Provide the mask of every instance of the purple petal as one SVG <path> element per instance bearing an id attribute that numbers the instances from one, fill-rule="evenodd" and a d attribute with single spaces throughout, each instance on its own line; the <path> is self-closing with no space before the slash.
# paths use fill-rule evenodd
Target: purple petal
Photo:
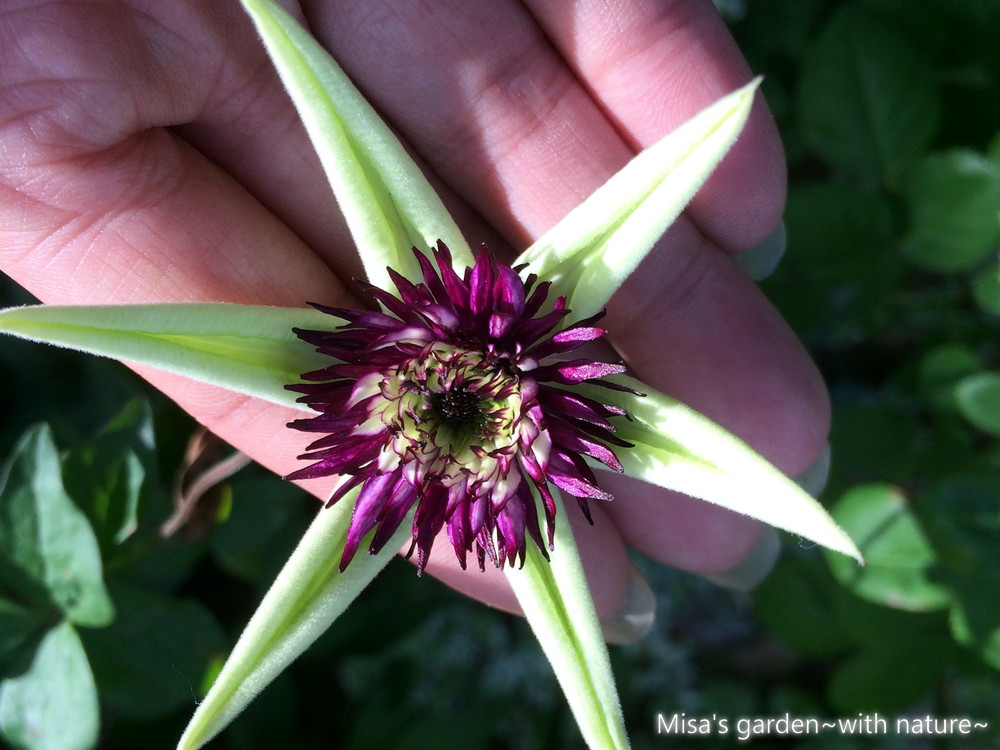
<path id="1" fill-rule="evenodd" d="M 413 526 L 417 555 L 417 564 L 418 572 L 422 573 L 426 566 L 434 540 L 437 535 L 443 527 L 447 505 L 446 490 L 438 485 L 432 483 L 425 490 L 418 504 Z"/>
<path id="2" fill-rule="evenodd" d="M 448 535 L 462 569 L 465 570 L 467 566 L 466 558 L 472 542 L 473 536 L 471 532 L 468 519 L 467 507 L 463 502 L 460 507 L 456 508 L 449 518 L 447 524 Z"/>
<path id="3" fill-rule="evenodd" d="M 579 344 L 603 337 L 606 333 L 605 329 L 594 327 L 577 326 L 568 328 L 556 334 L 552 337 L 551 341 L 558 344 L 567 343 L 575 343 Z"/>
<path id="4" fill-rule="evenodd" d="M 499 340 L 505 338 L 510 330 L 515 320 L 513 317 L 505 313 L 494 312 L 489 316 L 488 333 L 490 338 Z"/>
<path id="5" fill-rule="evenodd" d="M 553 450 L 547 472 L 548 479 L 559 488 L 576 497 L 584 497 L 613 501 L 613 496 L 599 488 L 592 471 L 580 457 L 571 453 Z"/>
<path id="6" fill-rule="evenodd" d="M 612 500 L 613 496 L 608 493 L 578 477 L 562 474 L 554 471 L 550 468 L 548 473 L 550 481 L 562 490 L 575 497 L 582 497 L 606 500 Z"/>
<path id="7" fill-rule="evenodd" d="M 526 348 L 547 333 L 559 323 L 570 312 L 565 310 L 556 310 L 541 317 L 532 319 L 518 328 L 517 337 L 520 344 Z"/>
<path id="8" fill-rule="evenodd" d="M 516 272 L 508 266 L 502 265 L 496 265 L 497 274 L 493 286 L 493 302 L 495 309 L 514 318 L 521 318 L 525 308 L 525 297 L 524 284 Z"/>
<path id="9" fill-rule="evenodd" d="M 468 303 L 469 293 L 468 288 L 464 281 L 457 275 L 452 266 L 450 252 L 443 243 L 439 243 L 434 253 L 440 274 L 440 278 L 447 296 L 437 300 L 441 303 L 449 302 L 460 312 L 468 310 Z"/>
<path id="10" fill-rule="evenodd" d="M 547 413 L 555 413 L 567 419 L 587 422 L 611 431 L 615 428 L 605 420 L 608 416 L 624 416 L 625 410 L 610 406 L 564 390 L 550 387 L 540 388 L 538 398 Z"/>
<path id="11" fill-rule="evenodd" d="M 548 545 L 548 549 L 554 549 L 554 526 L 556 514 L 556 508 L 554 499 L 546 483 L 544 482 L 535 482 L 536 489 L 542 499 L 545 510 L 546 523 L 547 527 Z M 535 529 L 533 535 L 537 542 L 540 549 L 545 553 L 545 547 L 541 541 L 540 530 L 538 526 L 538 521 L 536 515 L 530 515 L 528 520 L 534 522 Z M 531 530 L 530 523 L 529 530 Z"/>
<path id="12" fill-rule="evenodd" d="M 426 287 L 434 298 L 440 303 L 444 303 L 449 300 L 445 287 L 429 258 L 414 247 L 412 250 L 421 268 L 422 276 Z M 439 248 L 443 247 L 443 243 L 440 243 Z"/>
<path id="13" fill-rule="evenodd" d="M 417 492 L 402 476 L 402 471 L 393 472 L 393 476 L 398 477 L 389 493 L 389 497 L 379 516 L 379 524 L 369 548 L 371 554 L 377 554 L 391 538 L 417 498 Z"/>
<path id="14" fill-rule="evenodd" d="M 493 262 L 488 252 L 482 251 L 479 255 L 471 272 L 469 283 L 470 292 L 469 297 L 469 306 L 473 315 L 477 316 L 489 311 L 490 307 L 493 281 Z"/>
<path id="15" fill-rule="evenodd" d="M 430 302 L 430 294 L 427 290 L 414 284 L 391 268 L 387 268 L 388 274 L 397 290 L 401 302 L 409 308 L 419 303 L 425 303 Z M 367 290 L 372 287 L 366 287 Z"/>
<path id="16" fill-rule="evenodd" d="M 438 336 L 443 338 L 448 337 L 457 332 L 461 324 L 461 320 L 458 315 L 450 305 L 434 304 L 425 307 L 420 310 L 420 313 Z"/>
<path id="17" fill-rule="evenodd" d="M 354 556 L 359 545 L 363 538 L 378 522 L 378 517 L 391 495 L 390 491 L 397 478 L 396 474 L 389 473 L 370 478 L 366 481 L 355 504 L 339 568 L 342 573 Z"/>
<path id="18" fill-rule="evenodd" d="M 516 496 L 509 501 L 501 512 L 497 515 L 496 524 L 498 543 L 497 557 L 500 565 L 509 564 L 513 567 L 518 557 L 523 565 L 525 545 L 525 534 L 527 523 L 527 516 L 535 511 L 526 509 L 526 504 L 521 496 Z"/>
<path id="19" fill-rule="evenodd" d="M 550 381 L 562 384 L 576 384 L 586 381 L 622 373 L 627 369 L 624 365 L 591 361 L 586 359 L 579 359 L 568 362 L 562 362 L 538 368 L 532 374 L 538 381 Z"/>
<path id="20" fill-rule="evenodd" d="M 589 456 L 615 471 L 621 473 L 623 468 L 613 451 L 604 444 L 581 433 L 563 421 L 552 419 L 549 426 L 554 442 L 557 442 L 561 449 Z"/>
<path id="21" fill-rule="evenodd" d="M 529 318 L 533 318 L 540 309 L 546 298 L 551 287 L 551 282 L 546 281 L 538 284 L 532 292 L 525 304 L 523 315 Z M 529 278 L 529 282 L 534 277 L 533 273 Z"/>
<path id="22" fill-rule="evenodd" d="M 377 301 L 390 313 L 397 318 L 405 321 L 412 316 L 412 308 L 407 305 L 389 292 L 363 281 L 356 282 L 362 290 Z"/>

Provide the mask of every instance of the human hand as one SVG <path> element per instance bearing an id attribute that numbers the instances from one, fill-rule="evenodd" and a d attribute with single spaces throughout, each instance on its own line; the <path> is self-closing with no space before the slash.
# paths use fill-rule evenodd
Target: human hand
<path id="1" fill-rule="evenodd" d="M 361 273 L 359 261 L 304 133 L 238 3 L 109 2 L 99 6 L 60 2 L 20 10 L 1 9 L 3 42 L 2 221 L 10 230 L 0 254 L 3 270 L 49 303 L 91 303 L 209 300 L 297 306 L 309 300 L 356 308 L 345 280 Z M 501 257 L 528 244 L 618 169 L 635 153 L 750 76 L 710 2 L 675 2 L 654 13 L 649 3 L 548 4 L 541 3 L 441 4 L 433 15 L 414 3 L 304 4 L 311 28 L 422 158 L 472 243 L 485 240 Z M 775 227 L 783 205 L 783 166 L 776 134 L 761 105 L 732 153 L 643 266 L 609 305 L 612 340 L 639 377 L 717 420 L 792 475 L 810 465 L 824 444 L 828 420 L 822 384 L 803 352 L 768 303 L 725 254 L 755 245 Z M 630 579 L 625 543 L 672 565 L 708 574 L 734 567 L 752 548 L 760 531 L 753 522 L 699 502 L 603 474 L 602 482 L 618 499 L 594 510 L 592 529 L 570 511 L 600 614 L 614 612 Z M 293 415 L 274 406 L 151 370 L 141 371 L 210 429 L 282 475 L 297 468 L 303 437 L 282 427 Z M 427 570 L 481 599 L 515 610 L 503 576 L 460 572 L 449 554 L 438 551 Z M 323 497 L 330 489 L 317 482 L 308 488 Z"/>

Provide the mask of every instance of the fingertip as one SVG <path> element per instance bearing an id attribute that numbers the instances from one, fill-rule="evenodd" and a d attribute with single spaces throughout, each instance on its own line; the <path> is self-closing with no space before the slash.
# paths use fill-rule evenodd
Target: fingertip
<path id="1" fill-rule="evenodd" d="M 783 220 L 770 235 L 753 247 L 734 256 L 735 263 L 744 271 L 751 280 L 759 282 L 769 277 L 774 271 L 784 256 L 787 245 L 787 233 Z"/>
<path id="2" fill-rule="evenodd" d="M 768 576 L 776 563 L 781 549 L 780 539 L 775 529 L 767 527 L 763 530 L 756 543 L 742 561 L 732 568 L 716 573 L 704 574 L 706 579 L 717 585 L 737 591 L 744 592 L 752 590 Z"/>
<path id="3" fill-rule="evenodd" d="M 601 618 L 601 629 L 606 641 L 613 644 L 622 645 L 634 643 L 642 639 L 652 628 L 655 622 L 656 606 L 656 597 L 648 582 L 635 565 L 631 565 L 624 595 L 616 608 Z"/>

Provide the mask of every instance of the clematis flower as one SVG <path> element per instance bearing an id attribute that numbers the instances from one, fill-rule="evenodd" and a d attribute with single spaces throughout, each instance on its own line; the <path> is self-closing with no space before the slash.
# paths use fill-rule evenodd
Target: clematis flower
<path id="1" fill-rule="evenodd" d="M 605 335 L 595 324 L 602 313 L 553 332 L 569 313 L 565 297 L 547 301 L 550 284 L 530 275 L 524 281 L 513 268 L 496 262 L 485 248 L 463 278 L 454 271 L 450 252 L 442 242 L 434 252 L 436 270 L 426 256 L 414 249 L 424 282 L 416 285 L 390 270 L 399 297 L 371 285 L 364 287 L 388 312 L 352 311 L 315 306 L 348 323 L 334 331 L 296 330 L 297 335 L 337 361 L 302 378 L 322 382 L 287 386 L 321 415 L 290 423 L 295 429 L 323 433 L 304 457 L 316 462 L 290 475 L 290 479 L 348 475 L 327 503 L 332 506 L 354 487 L 361 486 L 339 569 L 346 569 L 363 538 L 375 529 L 368 551 L 379 553 L 412 506 L 416 506 L 410 555 L 416 547 L 419 572 L 425 567 L 435 537 L 444 525 L 463 569 L 473 547 L 482 570 L 487 557 L 498 567 L 524 560 L 526 531 L 545 553 L 534 497 L 541 496 L 551 546 L 556 512 L 549 482 L 576 498 L 589 521 L 588 499 L 612 499 L 599 485 L 584 456 L 620 473 L 623 468 L 608 444 L 627 447 L 608 419 L 625 411 L 573 393 L 571 387 L 584 382 L 614 387 L 601 377 L 624 372 L 624 366 L 581 359 L 553 360 Z"/>
<path id="2" fill-rule="evenodd" d="M 292 426 L 321 435 L 305 453 L 312 463 L 292 476 L 340 476 L 331 507 L 320 511 L 254 614 L 181 739 L 178 750 L 194 750 L 211 740 L 280 672 L 326 630 L 408 539 L 423 569 L 438 529 L 446 528 L 461 562 L 474 550 L 481 567 L 487 558 L 504 567 L 508 580 L 558 678 L 585 741 L 591 748 L 626 748 L 628 741 L 603 639 L 560 492 L 582 500 L 605 499 L 596 474 L 609 469 L 746 514 L 860 560 L 856 546 L 814 499 L 744 443 L 687 406 L 627 376 L 621 365 L 571 356 L 575 348 L 604 337 L 597 324 L 604 306 L 681 211 L 731 145 L 746 120 L 758 80 L 718 101 L 633 160 L 507 267 L 483 251 L 477 258 L 418 167 L 325 50 L 272 0 L 243 0 L 306 127 L 357 245 L 377 310 L 294 309 L 222 304 L 173 304 L 97 307 L 29 307 L 0 311 L 0 331 L 163 369 L 312 413 Z M 370 555 L 355 554 L 366 541 Z"/>

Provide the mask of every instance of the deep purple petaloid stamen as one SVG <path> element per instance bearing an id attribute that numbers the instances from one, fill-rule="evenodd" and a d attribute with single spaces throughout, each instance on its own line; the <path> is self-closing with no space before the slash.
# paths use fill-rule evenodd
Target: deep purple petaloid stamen
<path id="1" fill-rule="evenodd" d="M 620 472 L 622 468 L 610 445 L 630 447 L 616 436 L 609 420 L 623 411 L 573 392 L 573 386 L 586 382 L 620 388 L 600 378 L 625 371 L 622 365 L 563 356 L 606 333 L 595 324 L 603 314 L 554 331 L 570 313 L 562 296 L 545 308 L 549 285 L 496 261 L 485 248 L 462 277 L 454 271 L 449 250 L 440 242 L 430 258 L 414 249 L 423 277 L 417 284 L 389 269 L 397 295 L 367 284 L 364 288 L 383 308 L 382 313 L 313 306 L 346 322 L 332 331 L 294 330 L 299 337 L 335 360 L 328 367 L 302 375 L 304 383 L 286 386 L 319 415 L 293 422 L 288 426 L 321 435 L 301 457 L 313 463 L 288 476 L 289 480 L 336 475 L 345 479 L 328 501 L 329 506 L 359 487 L 340 570 L 345 570 L 365 537 L 375 530 L 368 545 L 371 554 L 380 551 L 415 505 L 410 554 L 416 551 L 419 571 L 425 568 L 435 536 L 445 528 L 463 569 L 469 552 L 474 550 L 481 570 L 487 558 L 497 566 L 523 564 L 529 535 L 546 556 L 552 545 L 555 507 L 549 484 L 576 497 L 589 520 L 588 499 L 610 500 L 612 496 L 600 489 L 585 457 Z M 546 519 L 547 544 L 539 522 L 539 503 Z"/>

